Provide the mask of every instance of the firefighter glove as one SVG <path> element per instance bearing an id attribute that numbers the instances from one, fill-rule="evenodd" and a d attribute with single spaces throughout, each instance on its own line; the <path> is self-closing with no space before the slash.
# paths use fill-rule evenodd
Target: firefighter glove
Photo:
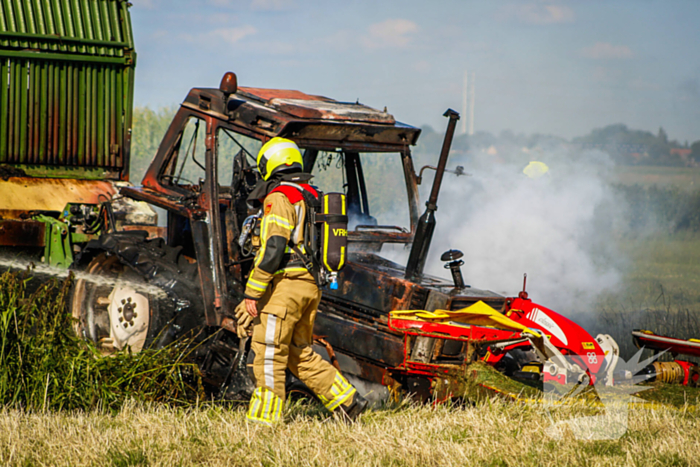
<path id="1" fill-rule="evenodd" d="M 248 336 L 250 332 L 252 322 L 254 318 L 247 312 L 246 308 L 245 299 L 236 307 L 235 311 L 235 315 L 237 323 L 237 333 L 240 338 L 244 338 Z"/>

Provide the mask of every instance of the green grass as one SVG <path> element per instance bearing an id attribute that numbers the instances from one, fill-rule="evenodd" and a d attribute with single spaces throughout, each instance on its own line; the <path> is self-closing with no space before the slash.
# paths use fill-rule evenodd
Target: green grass
<path id="1" fill-rule="evenodd" d="M 654 185 L 668 188 L 673 187 L 677 187 L 690 190 L 695 190 L 700 189 L 700 167 L 672 167 L 650 166 L 616 166 L 610 174 L 609 180 L 614 183 L 620 183 L 624 185 L 636 185 L 649 186 Z"/>
<path id="2" fill-rule="evenodd" d="M 683 233 L 672 235 L 659 235 L 643 238 L 625 238 L 619 241 L 617 247 L 622 255 L 628 259 L 621 284 L 617 289 L 603 294 L 598 298 L 593 317 L 588 317 L 587 327 L 594 335 L 600 332 L 611 334 L 621 347 L 623 357 L 628 358 L 637 350 L 633 345 L 630 332 L 634 329 L 646 329 L 657 333 L 686 339 L 700 337 L 700 235 Z M 577 318 L 583 320 L 585 316 Z"/>
<path id="3" fill-rule="evenodd" d="M 0 276 L 0 404 L 27 410 L 65 410 L 101 408 L 116 410 L 127 400 L 158 401 L 170 403 L 187 403 L 204 395 L 197 367 L 185 361 L 189 352 L 186 343 L 180 343 L 161 349 L 132 354 L 126 349 L 106 358 L 94 346 L 74 335 L 72 317 L 67 309 L 66 303 L 72 278 L 60 282 L 54 278 L 42 284 L 32 293 L 27 292 L 27 285 L 33 279 L 27 274 L 7 272 Z"/>
<path id="4" fill-rule="evenodd" d="M 663 293 L 672 297 L 682 298 L 700 310 L 700 235 L 694 234 L 679 233 L 674 235 L 661 235 L 648 238 L 627 240 L 620 243 L 619 247 L 621 251 L 630 261 L 625 278 L 625 287 L 633 293 L 644 297 L 656 299 Z"/>
<path id="5" fill-rule="evenodd" d="M 673 234 L 659 234 L 643 237 L 626 237 L 616 240 L 615 249 L 628 261 L 623 266 L 623 281 L 616 290 L 607 292 L 600 296 L 592 314 L 584 314 L 573 319 L 583 323 L 594 336 L 598 333 L 610 333 L 620 346 L 622 358 L 629 359 L 638 349 L 634 346 L 631 334 L 632 329 L 647 329 L 659 334 L 682 338 L 700 338 L 700 234 L 684 232 Z M 646 400 L 680 407 L 687 403 L 696 406 L 700 404 L 700 389 L 654 383 L 651 390 L 640 392 L 637 396 Z M 677 357 L 700 363 L 699 358 L 681 355 Z M 666 353 L 659 360 L 671 360 L 673 356 Z M 651 356 L 650 351 L 645 351 L 645 357 Z"/>
<path id="6" fill-rule="evenodd" d="M 649 384 L 652 388 L 636 394 L 636 396 L 650 402 L 655 402 L 679 408 L 686 406 L 692 407 L 696 410 L 700 409 L 700 388 L 695 388 L 679 385 L 672 385 L 657 382 Z"/>
<path id="7" fill-rule="evenodd" d="M 500 392 L 507 397 L 532 398 L 538 398 L 542 395 L 540 390 L 532 386 L 508 377 L 497 371 L 492 367 L 481 362 L 477 362 L 470 365 L 468 371 L 474 378 L 474 382 L 487 388 L 493 388 Z M 483 397 L 485 394 L 492 395 L 485 391 L 478 391 L 471 391 L 477 397 Z"/>

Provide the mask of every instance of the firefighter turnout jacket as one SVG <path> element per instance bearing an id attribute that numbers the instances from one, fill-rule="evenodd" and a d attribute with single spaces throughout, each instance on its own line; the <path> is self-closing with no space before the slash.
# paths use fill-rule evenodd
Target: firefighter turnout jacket
<path id="1" fill-rule="evenodd" d="M 306 268 L 302 260 L 289 245 L 303 248 L 305 205 L 302 196 L 296 188 L 279 185 L 264 198 L 260 234 L 260 245 L 246 286 L 245 297 L 257 300 L 258 315 L 253 322 L 251 349 L 255 354 L 253 365 L 256 387 L 250 402 L 247 418 L 252 421 L 270 425 L 279 421 L 285 396 L 285 372 L 287 368 L 313 391 L 329 410 L 333 411 L 340 406 L 351 406 L 356 390 L 339 371 L 313 351 L 313 327 L 321 293 L 312 275 Z M 317 196 L 316 191 L 308 185 L 302 186 Z"/>
<path id="2" fill-rule="evenodd" d="M 263 200 L 263 215 L 260 228 L 260 246 L 254 261 L 254 268 L 249 277 L 246 287 L 245 294 L 246 298 L 260 299 L 266 291 L 274 276 L 284 274 L 299 278 L 307 275 L 313 279 L 310 273 L 306 268 L 303 261 L 293 250 L 290 246 L 295 245 L 303 252 L 305 207 L 302 195 L 296 188 L 282 185 L 276 188 Z M 309 185 L 304 184 L 300 185 L 316 196 L 317 192 Z"/>

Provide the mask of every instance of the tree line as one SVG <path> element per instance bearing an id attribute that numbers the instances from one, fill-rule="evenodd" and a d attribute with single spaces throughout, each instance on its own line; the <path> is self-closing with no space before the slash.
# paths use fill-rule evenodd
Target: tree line
<path id="1" fill-rule="evenodd" d="M 595 145 L 612 148 L 612 144 L 645 146 L 648 151 L 648 160 L 630 160 L 627 154 L 611 154 L 612 159 L 621 164 L 632 163 L 658 165 L 680 165 L 679 160 L 671 156 L 670 148 L 686 148 L 691 150 L 690 160 L 700 161 L 700 140 L 691 145 L 670 141 L 662 128 L 656 136 L 647 131 L 632 130 L 621 124 L 597 129 L 585 136 L 568 141 L 551 135 L 519 135 L 506 131 L 497 136 L 483 132 L 471 136 L 459 134 L 454 140 L 453 149 L 462 161 L 471 151 L 476 152 L 494 146 L 502 149 L 497 157 L 513 157 L 520 162 L 539 157 L 536 152 L 561 153 L 560 157 L 576 157 L 576 146 Z M 653 225 L 668 232 L 687 231 L 700 232 L 700 190 L 690 191 L 677 188 L 630 186 L 616 185 L 616 189 L 629 207 L 628 227 L 630 232 L 644 230 Z M 134 184 L 139 184 L 159 145 L 177 109 L 172 107 L 155 110 L 147 108 L 136 108 L 134 112 L 132 145 L 131 150 L 131 179 Z M 413 150 L 416 170 L 426 164 L 434 164 L 442 142 L 443 134 L 425 126 L 418 144 Z M 397 168 L 384 166 L 392 161 L 368 160 L 365 169 L 365 175 L 369 181 L 386 178 L 386 173 L 393 173 Z M 388 207 L 376 200 L 391 201 L 395 196 L 379 196 L 373 192 L 371 204 L 377 214 L 386 212 Z M 403 189 L 400 185 L 401 180 L 387 180 L 384 187 L 386 192 Z M 523 148 L 530 150 L 523 154 Z M 561 148 L 569 148 L 562 153 Z"/>

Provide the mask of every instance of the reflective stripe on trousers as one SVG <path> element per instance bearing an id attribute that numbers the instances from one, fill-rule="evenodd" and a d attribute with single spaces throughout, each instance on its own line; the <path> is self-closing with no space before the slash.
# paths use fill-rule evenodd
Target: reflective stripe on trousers
<path id="1" fill-rule="evenodd" d="M 274 341 L 276 329 L 277 319 L 276 315 L 268 315 L 266 332 L 265 335 L 265 355 L 264 368 L 265 384 L 270 388 L 274 389 L 275 380 L 274 375 L 275 342 Z"/>
<path id="2" fill-rule="evenodd" d="M 355 394 L 356 390 L 340 373 L 336 372 L 335 379 L 330 391 L 332 395 L 331 400 L 321 395 L 317 395 L 324 405 L 329 411 L 333 411 L 348 400 Z"/>
<path id="3" fill-rule="evenodd" d="M 258 387 L 254 392 L 250 402 L 249 408 L 246 416 L 248 420 L 270 426 L 279 421 L 281 417 L 282 406 L 282 402 L 280 398 L 267 388 L 262 387 Z"/>

